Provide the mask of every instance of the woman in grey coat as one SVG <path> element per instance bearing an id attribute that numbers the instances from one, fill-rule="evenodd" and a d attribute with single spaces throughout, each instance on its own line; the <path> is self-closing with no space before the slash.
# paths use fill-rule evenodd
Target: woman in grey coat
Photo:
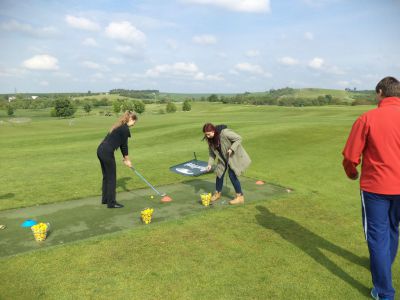
<path id="1" fill-rule="evenodd" d="M 208 143 L 209 147 L 208 171 L 210 171 L 215 161 L 216 163 L 215 172 L 217 176 L 216 179 L 216 190 L 211 199 L 212 202 L 220 199 L 223 185 L 223 181 L 226 171 L 228 171 L 229 177 L 234 187 L 236 193 L 236 197 L 228 203 L 233 204 L 240 204 L 244 203 L 244 198 L 240 182 L 238 178 L 245 170 L 250 165 L 251 161 L 248 155 L 241 144 L 242 138 L 232 130 L 228 129 L 226 125 L 219 125 L 215 126 L 210 123 L 206 123 L 203 127 L 203 132 Z"/>

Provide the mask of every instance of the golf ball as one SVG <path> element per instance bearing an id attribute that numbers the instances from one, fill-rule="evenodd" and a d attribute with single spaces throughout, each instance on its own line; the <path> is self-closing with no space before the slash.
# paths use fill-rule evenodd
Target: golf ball
<path id="1" fill-rule="evenodd" d="M 153 195 L 149 197 L 151 197 L 152 200 L 154 197 Z"/>

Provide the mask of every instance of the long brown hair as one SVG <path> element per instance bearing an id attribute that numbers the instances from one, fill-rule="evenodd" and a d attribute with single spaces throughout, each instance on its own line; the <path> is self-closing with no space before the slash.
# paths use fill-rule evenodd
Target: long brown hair
<path id="1" fill-rule="evenodd" d="M 135 112 L 131 111 L 125 111 L 125 112 L 111 128 L 109 132 L 111 133 L 113 130 L 123 125 L 128 123 L 130 119 L 135 120 L 135 122 L 138 118 Z"/>
<path id="2" fill-rule="evenodd" d="M 203 127 L 203 133 L 208 132 L 214 132 L 214 137 L 212 138 L 207 138 L 205 135 L 205 139 L 207 140 L 209 147 L 214 147 L 212 148 L 217 149 L 220 145 L 220 134 L 215 126 L 211 123 L 205 123 Z"/>

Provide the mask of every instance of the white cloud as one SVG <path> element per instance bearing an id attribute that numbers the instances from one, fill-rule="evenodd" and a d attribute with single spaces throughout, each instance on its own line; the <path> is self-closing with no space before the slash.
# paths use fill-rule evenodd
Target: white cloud
<path id="1" fill-rule="evenodd" d="M 283 57 L 278 60 L 280 64 L 288 66 L 291 66 L 299 64 L 299 61 L 291 57 Z"/>
<path id="2" fill-rule="evenodd" d="M 342 75 L 346 73 L 343 70 L 336 66 L 325 63 L 324 59 L 318 57 L 314 57 L 309 63 L 308 66 L 313 69 L 316 70 L 331 74 L 338 75 Z"/>
<path id="3" fill-rule="evenodd" d="M 31 25 L 26 23 L 22 23 L 14 20 L 11 20 L 11 21 L 0 24 L 0 30 L 8 31 L 19 32 L 32 36 L 42 38 L 47 38 L 52 37 L 58 34 L 59 32 L 56 28 L 52 26 L 42 27 L 34 27 Z"/>
<path id="4" fill-rule="evenodd" d="M 252 74 L 261 75 L 268 77 L 269 77 L 272 75 L 266 72 L 265 72 L 261 66 L 255 64 L 245 63 L 238 63 L 237 65 L 236 63 L 235 70 L 236 70 L 240 72 L 244 72 Z"/>
<path id="5" fill-rule="evenodd" d="M 363 82 L 357 79 L 353 79 L 351 80 L 346 80 L 338 81 L 337 84 L 341 86 L 348 87 L 350 86 L 353 87 L 357 85 L 361 85 L 362 83 Z"/>
<path id="6" fill-rule="evenodd" d="M 200 36 L 195 36 L 192 38 L 193 42 L 199 44 L 203 45 L 207 45 L 216 44 L 217 42 L 217 38 L 215 36 L 211 35 L 198 35 Z"/>
<path id="7" fill-rule="evenodd" d="M 318 69 L 316 70 L 322 69 L 322 68 L 324 64 L 324 60 L 322 58 L 316 57 L 314 58 L 310 61 L 308 65 L 310 65 L 308 66 L 314 69 Z"/>
<path id="8" fill-rule="evenodd" d="M 124 55 L 125 56 L 133 58 L 139 58 L 143 57 L 143 53 L 141 53 L 141 49 L 137 49 L 132 47 L 128 45 L 119 45 L 121 46 L 116 46 L 115 49 L 118 52 Z"/>
<path id="9" fill-rule="evenodd" d="M 57 71 L 59 72 L 54 72 L 52 75 L 66 79 L 68 79 L 72 78 L 72 75 L 69 73 L 65 72 L 61 72 Z"/>
<path id="10" fill-rule="evenodd" d="M 254 13 L 269 12 L 270 10 L 270 0 L 182 0 L 183 2 L 188 3 L 207 5 L 211 5 L 215 6 L 234 11 Z"/>
<path id="11" fill-rule="evenodd" d="M 166 42 L 167 45 L 170 49 L 175 50 L 178 48 L 178 44 L 176 40 L 172 39 L 167 39 Z"/>
<path id="12" fill-rule="evenodd" d="M 303 0 L 304 3 L 312 7 L 321 7 L 326 5 L 332 3 L 340 1 L 341 0 Z"/>
<path id="13" fill-rule="evenodd" d="M 28 69 L 35 70 L 58 70 L 59 68 L 58 64 L 58 60 L 57 58 L 50 55 L 44 54 L 40 55 L 36 55 L 31 58 L 26 60 L 23 62 L 23 66 Z"/>
<path id="14" fill-rule="evenodd" d="M 110 57 L 106 60 L 109 62 L 109 63 L 117 65 L 117 64 L 121 64 L 125 61 L 124 60 L 120 58 Z"/>
<path id="15" fill-rule="evenodd" d="M 256 57 L 260 55 L 260 52 L 257 50 L 249 50 L 246 52 L 246 56 L 249 57 Z"/>
<path id="16" fill-rule="evenodd" d="M 106 27 L 105 32 L 106 36 L 112 39 L 131 44 L 140 45 L 144 45 L 146 40 L 146 35 L 141 31 L 134 26 L 128 21 L 121 22 L 112 22 Z"/>
<path id="17" fill-rule="evenodd" d="M 95 39 L 93 38 L 86 38 L 82 43 L 83 45 L 91 47 L 97 47 L 98 45 Z"/>
<path id="18" fill-rule="evenodd" d="M 103 79 L 104 77 L 104 75 L 102 73 L 98 72 L 92 75 L 93 80 L 94 79 Z"/>
<path id="19" fill-rule="evenodd" d="M 87 68 L 95 70 L 106 71 L 109 69 L 105 66 L 103 66 L 95 62 L 91 61 L 85 61 L 81 63 L 83 64 L 82 65 L 86 67 Z"/>
<path id="20" fill-rule="evenodd" d="M 304 38 L 307 40 L 314 40 L 314 36 L 313 33 L 309 32 L 305 32 L 304 34 Z"/>
<path id="21" fill-rule="evenodd" d="M 130 46 L 117 46 L 115 49 L 116 51 L 124 54 L 128 54 L 132 52 L 133 51 L 135 50 Z"/>
<path id="22" fill-rule="evenodd" d="M 118 77 L 114 77 L 110 80 L 113 82 L 117 83 L 122 82 L 122 79 Z"/>
<path id="23" fill-rule="evenodd" d="M 328 73 L 336 75 L 342 75 L 346 73 L 346 72 L 339 68 L 340 67 L 334 66 L 327 66 L 325 70 Z"/>
<path id="24" fill-rule="evenodd" d="M 152 77 L 152 78 L 164 76 L 165 77 L 173 77 L 175 76 L 180 77 L 191 78 L 195 80 L 201 81 L 205 80 L 214 81 L 220 81 L 225 80 L 221 74 L 208 75 L 201 72 L 195 63 L 179 62 L 172 64 L 168 64 L 158 65 L 152 68 L 147 70 L 144 77 Z"/>
<path id="25" fill-rule="evenodd" d="M 43 80 L 38 83 L 42 86 L 49 86 L 49 82 L 45 80 Z"/>
<path id="26" fill-rule="evenodd" d="M 100 29 L 100 25 L 86 18 L 81 17 L 77 17 L 69 15 L 66 15 L 65 20 L 67 23 L 69 25 L 74 28 L 85 30 L 94 31 L 96 31 Z"/>
<path id="27" fill-rule="evenodd" d="M 163 74 L 170 75 L 177 75 L 194 74 L 198 72 L 198 67 L 193 63 L 178 62 L 174 64 L 168 64 L 158 65 L 146 71 L 146 76 L 153 77 L 157 77 Z"/>
<path id="28" fill-rule="evenodd" d="M 201 80 L 218 81 L 223 81 L 224 79 L 224 77 L 220 74 L 211 75 L 207 75 L 202 72 L 199 72 L 195 74 L 194 79 L 197 80 Z"/>
<path id="29" fill-rule="evenodd" d="M 22 68 L 0 68 L 0 77 L 15 77 L 22 78 L 27 72 L 28 71 Z"/>

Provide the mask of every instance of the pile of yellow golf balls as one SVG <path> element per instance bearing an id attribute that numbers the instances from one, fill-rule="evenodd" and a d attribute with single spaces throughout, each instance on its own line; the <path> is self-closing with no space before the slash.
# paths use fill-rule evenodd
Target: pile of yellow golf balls
<path id="1" fill-rule="evenodd" d="M 141 211 L 141 218 L 143 223 L 148 224 L 151 222 L 152 216 L 154 209 L 152 208 L 147 208 Z"/>
<path id="2" fill-rule="evenodd" d="M 203 206 L 208 206 L 210 205 L 211 197 L 211 193 L 202 193 L 201 196 L 201 202 Z"/>
<path id="3" fill-rule="evenodd" d="M 47 235 L 48 228 L 48 224 L 44 223 L 38 223 L 38 224 L 31 226 L 31 230 L 33 231 L 34 237 L 36 241 L 43 241 L 46 239 Z"/>

